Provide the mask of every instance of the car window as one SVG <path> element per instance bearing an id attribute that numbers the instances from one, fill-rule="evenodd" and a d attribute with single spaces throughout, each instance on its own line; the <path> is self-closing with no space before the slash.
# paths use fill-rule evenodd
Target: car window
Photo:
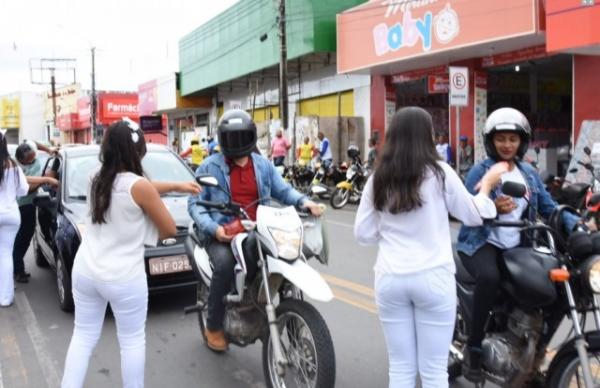
<path id="1" fill-rule="evenodd" d="M 141 162 L 145 173 L 150 180 L 157 181 L 161 181 L 180 182 L 193 180 L 194 175 L 177 156 L 169 152 L 148 152 Z M 77 201 L 86 200 L 88 185 L 92 174 L 96 172 L 100 165 L 97 153 L 88 155 L 69 157 L 66 165 L 67 193 L 65 197 L 67 201 Z M 178 194 L 169 194 L 172 195 L 180 195 Z"/>

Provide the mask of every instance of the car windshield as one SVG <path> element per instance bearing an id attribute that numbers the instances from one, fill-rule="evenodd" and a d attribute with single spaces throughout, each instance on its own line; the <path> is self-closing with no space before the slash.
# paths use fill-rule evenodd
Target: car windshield
<path id="1" fill-rule="evenodd" d="M 96 172 L 100 164 L 97 154 L 87 154 L 89 155 L 76 156 L 68 158 L 66 166 L 66 201 L 85 201 L 86 199 L 89 181 L 93 173 Z M 181 182 L 193 180 L 194 176 L 192 172 L 173 154 L 169 152 L 148 152 L 142 160 L 142 165 L 145 173 L 150 180 L 155 181 L 160 181 Z M 168 196 L 184 195 L 188 195 L 173 193 Z"/>

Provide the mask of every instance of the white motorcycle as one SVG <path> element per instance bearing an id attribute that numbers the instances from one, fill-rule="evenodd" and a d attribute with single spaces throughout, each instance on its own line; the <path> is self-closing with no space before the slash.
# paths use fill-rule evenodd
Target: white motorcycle
<path id="1" fill-rule="evenodd" d="M 317 310 L 303 298 L 304 293 L 314 300 L 326 302 L 334 298 L 331 289 L 318 272 L 307 264 L 307 260 L 314 257 L 326 265 L 328 252 L 327 241 L 320 219 L 299 212 L 293 207 L 258 206 L 256 222 L 250 220 L 245 210 L 235 203 L 218 203 L 199 200 L 198 204 L 212 211 L 239 217 L 245 232 L 237 234 L 230 244 L 236 260 L 234 288 L 225 298 L 226 310 L 224 322 L 225 336 L 230 343 L 243 347 L 261 340 L 263 344 L 262 358 L 264 375 L 269 388 L 299 387 L 326 388 L 334 387 L 336 373 L 334 348 L 329 330 L 323 318 Z M 195 225 L 191 222 L 188 240 L 185 244 L 190 263 L 198 279 L 196 305 L 185 308 L 186 313 L 197 312 L 203 339 L 208 309 L 208 297 L 213 268 L 208 255 L 196 233 Z M 213 176 L 201 176 L 196 178 L 201 186 L 219 188 L 218 181 Z M 250 270 L 256 263 L 257 269 L 255 277 Z"/>

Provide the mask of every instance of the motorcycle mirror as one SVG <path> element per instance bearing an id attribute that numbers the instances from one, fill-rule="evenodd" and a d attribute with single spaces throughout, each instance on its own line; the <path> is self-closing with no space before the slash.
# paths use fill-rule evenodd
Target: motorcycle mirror
<path id="1" fill-rule="evenodd" d="M 218 181 L 214 176 L 206 174 L 207 175 L 200 175 L 196 177 L 196 182 L 202 186 L 211 187 L 217 187 L 219 186 Z"/>
<path id="2" fill-rule="evenodd" d="M 518 198 L 522 198 L 525 196 L 527 189 L 525 185 L 518 183 L 509 181 L 502 184 L 502 192 L 507 195 L 513 197 Z"/>
<path id="3" fill-rule="evenodd" d="M 590 156 L 592 152 L 591 153 L 591 149 L 587 146 L 585 146 L 583 150 L 586 155 Z"/>
<path id="4" fill-rule="evenodd" d="M 540 151 L 540 147 L 538 146 L 534 147 L 534 149 L 535 153 L 539 155 L 541 150 Z"/>

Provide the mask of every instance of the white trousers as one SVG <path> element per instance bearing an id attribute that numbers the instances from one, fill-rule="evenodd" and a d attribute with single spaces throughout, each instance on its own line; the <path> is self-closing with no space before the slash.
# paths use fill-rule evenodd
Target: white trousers
<path id="1" fill-rule="evenodd" d="M 388 351 L 389 361 L 389 388 L 402 388 L 415 387 L 417 371 L 420 376 L 423 388 L 448 388 L 447 364 L 450 344 L 452 340 L 456 311 L 456 291 L 454 274 L 446 267 L 437 267 L 412 274 L 388 274 L 378 277 L 375 282 L 376 301 Z"/>
<path id="2" fill-rule="evenodd" d="M 123 386 L 127 388 L 142 388 L 144 384 L 145 350 L 145 324 L 147 315 L 148 293 L 146 275 L 125 283 L 103 283 L 88 278 L 80 274 L 75 267 L 73 271 L 73 294 L 75 305 L 75 322 L 73 334 L 65 362 L 65 369 L 62 382 L 62 388 L 79 388 L 83 387 L 90 357 L 100 337 L 107 305 L 109 302 L 115 318 L 120 349 Z"/>
<path id="3" fill-rule="evenodd" d="M 19 209 L 15 206 L 14 210 L 0 215 L 0 306 L 7 306 L 13 303 L 14 297 L 13 259 L 13 249 L 16 235 L 20 226 L 20 214 Z"/>

